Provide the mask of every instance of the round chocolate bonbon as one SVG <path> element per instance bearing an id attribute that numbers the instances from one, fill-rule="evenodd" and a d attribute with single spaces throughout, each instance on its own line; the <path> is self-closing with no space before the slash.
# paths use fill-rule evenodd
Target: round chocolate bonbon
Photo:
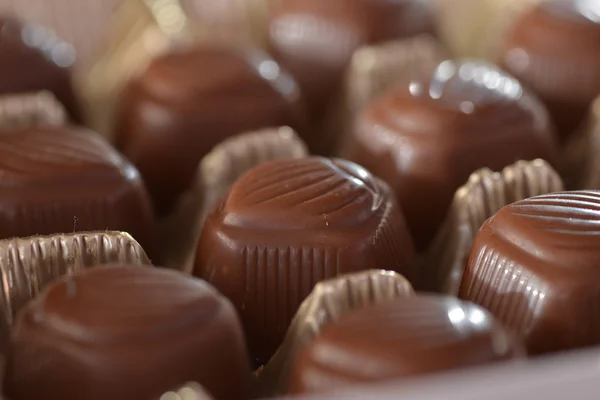
<path id="1" fill-rule="evenodd" d="M 568 1 L 546 0 L 522 17 L 516 24 L 504 44 L 500 60 L 501 65 L 535 93 L 544 101 L 550 112 L 559 131 L 561 138 L 565 139 L 577 129 L 584 119 L 592 102 L 600 93 L 600 5 L 597 1 L 577 0 Z"/>
<path id="2" fill-rule="evenodd" d="M 345 273 L 377 268 L 398 271 L 410 280 L 415 278 L 415 255 L 402 214 L 388 186 L 357 165 L 347 161 L 314 157 L 304 159 L 271 161 L 259 165 L 242 176 L 233 186 L 226 199 L 208 216 L 199 242 L 194 274 L 207 280 L 230 299 L 239 311 L 244 324 L 251 351 L 258 360 L 266 361 L 280 344 L 299 305 L 319 281 Z"/>
<path id="3" fill-rule="evenodd" d="M 173 52 L 154 60 L 140 77 L 132 82 L 126 90 L 118 115 L 116 128 L 117 146 L 139 169 L 147 185 L 158 212 L 163 214 L 171 209 L 177 199 L 191 184 L 200 160 L 217 144 L 228 137 L 245 132 L 263 128 L 290 125 L 302 132 L 303 120 L 298 89 L 293 79 L 279 68 L 277 63 L 260 52 L 225 47 L 207 46 L 187 51 Z"/>
<path id="4" fill-rule="evenodd" d="M 200 382 L 216 399 L 240 399 L 246 397 L 251 373 L 242 332 L 235 311 L 229 302 L 204 282 L 171 270 L 149 267 L 124 266 L 95 267 L 62 279 L 51 286 L 22 310 L 12 333 L 6 372 L 5 391 L 12 400 L 39 399 L 121 400 L 157 398 L 163 393 L 188 381 Z"/>
<path id="5" fill-rule="evenodd" d="M 290 383 L 290 391 L 300 393 L 329 391 L 347 386 L 408 378 L 416 375 L 474 366 L 510 359 L 524 354 L 521 343 L 498 324 L 483 308 L 449 297 L 417 296 L 377 304 L 360 309 L 344 316 L 330 325 L 303 350 L 295 362 Z"/>
<path id="6" fill-rule="evenodd" d="M 526 92 L 516 80 L 493 65 L 477 61 L 446 61 L 440 64 L 430 76 L 405 82 L 374 102 L 359 115 L 347 147 L 347 158 L 358 163 L 391 185 L 405 214 L 418 250 L 426 250 L 447 212 L 456 189 L 465 183 L 471 173 L 482 167 L 498 170 L 517 161 L 542 158 L 554 163 L 558 151 L 555 136 L 546 111 L 540 103 Z"/>
<path id="7" fill-rule="evenodd" d="M 575 191 L 543 195 L 520 201 L 504 207 L 483 225 L 476 237 L 459 292 L 459 297 L 481 305 L 490 311 L 499 321 L 525 338 L 529 353 L 535 354 L 600 344 L 600 314 L 596 305 L 600 300 L 598 289 L 600 282 L 600 191 Z"/>

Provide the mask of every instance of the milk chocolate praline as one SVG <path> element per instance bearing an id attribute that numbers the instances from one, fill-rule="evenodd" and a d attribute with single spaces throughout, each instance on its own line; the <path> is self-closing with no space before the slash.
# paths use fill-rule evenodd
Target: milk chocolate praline
<path id="1" fill-rule="evenodd" d="M 190 381 L 201 383 L 216 399 L 225 400 L 243 399 L 247 396 L 250 369 L 241 328 L 235 312 L 229 301 L 204 282 L 172 270 L 119 265 L 89 269 L 56 282 L 23 309 L 12 332 L 6 373 L 5 392 L 13 400 L 38 399 L 118 400 L 153 399 L 174 387 Z"/>
<path id="2" fill-rule="evenodd" d="M 538 196 L 508 205 L 486 221 L 477 235 L 461 284 L 459 296 L 487 308 L 504 325 L 525 337 L 529 352 L 536 354 L 600 344 L 600 313 L 597 305 L 600 301 L 599 287 L 600 279 L 600 191 L 574 191 Z"/>
<path id="3" fill-rule="evenodd" d="M 556 139 L 546 111 L 534 97 L 527 94 L 516 80 L 492 65 L 481 62 L 468 61 L 445 61 L 429 76 L 405 82 L 374 102 L 359 115 L 348 144 L 347 158 L 360 164 L 392 186 L 404 212 L 418 250 L 425 250 L 446 214 L 451 203 L 455 190 L 465 183 L 471 173 L 482 167 L 498 170 L 517 161 L 541 158 L 554 162 L 557 150 Z"/>
<path id="4" fill-rule="evenodd" d="M 318 282 L 341 274 L 374 268 L 398 271 L 410 280 L 415 278 L 415 260 L 413 247 L 401 212 L 388 186 L 361 167 L 348 161 L 313 157 L 303 159 L 270 161 L 259 165 L 242 176 L 233 186 L 228 195 L 207 218 L 199 241 L 194 274 L 207 280 L 230 299 L 237 308 L 242 318 L 251 351 L 258 361 L 266 361 L 280 343 L 299 305 Z"/>
<path id="5" fill-rule="evenodd" d="M 97 134 L 84 128 L 69 126 L 36 125 L 0 134 L 0 189 L 3 194 L 0 200 L 0 239 L 82 231 L 111 230 L 129 232 L 151 254 L 154 250 L 154 219 L 147 191 L 136 169 Z"/>
<path id="6" fill-rule="evenodd" d="M 508 360 L 524 354 L 521 342 L 517 340 L 498 323 L 484 309 L 467 302 L 462 302 L 452 297 L 414 296 L 365 307 L 344 316 L 330 325 L 303 350 L 295 362 L 290 382 L 290 391 L 296 393 L 325 392 L 348 386 L 409 378 L 418 375 L 459 368 L 472 367 L 493 362 Z"/>
<path id="7" fill-rule="evenodd" d="M 131 83 L 125 93 L 116 126 L 117 146 L 138 168 L 147 184 L 158 212 L 162 214 L 169 210 L 177 198 L 191 183 L 201 158 L 217 144 L 229 136 L 262 128 L 289 125 L 303 132 L 302 112 L 299 103 L 299 92 L 293 79 L 279 68 L 278 64 L 260 52 L 226 47 L 203 47 L 192 50 L 175 52 L 165 55 L 152 62 L 142 75 Z"/>
<path id="8" fill-rule="evenodd" d="M 525 14 L 517 23 L 504 44 L 500 62 L 505 68 L 539 96 L 544 101 L 552 116 L 562 139 L 566 138 L 576 130 L 585 117 L 591 103 L 600 93 L 600 14 L 600 2 L 579 0 L 567 1 L 547 0 L 531 11 Z"/>
<path id="9" fill-rule="evenodd" d="M 52 92 L 67 109 L 73 119 L 80 120 L 80 109 L 74 93 L 71 81 L 71 67 L 75 61 L 75 52 L 72 46 L 64 42 L 53 33 L 38 25 L 26 25 L 14 19 L 0 17 L 0 94 L 35 92 L 45 90 Z"/>
<path id="10" fill-rule="evenodd" d="M 361 45 L 372 44 L 433 31 L 433 25 L 428 2 L 421 1 L 359 0 L 281 0 L 270 18 L 268 38 L 269 47 L 275 57 L 297 78 L 314 116 L 318 118 L 325 112 L 340 88 L 344 71 L 353 54 Z M 325 151 L 331 149 L 323 149 L 321 145 L 317 150 Z"/>

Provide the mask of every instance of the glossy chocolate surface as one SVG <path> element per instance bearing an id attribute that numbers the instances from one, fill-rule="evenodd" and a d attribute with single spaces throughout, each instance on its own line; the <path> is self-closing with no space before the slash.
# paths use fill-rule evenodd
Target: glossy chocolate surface
<path id="1" fill-rule="evenodd" d="M 118 146 L 123 152 L 139 169 L 147 184 L 158 212 L 162 214 L 170 209 L 179 195 L 191 184 L 201 158 L 220 142 L 230 136 L 262 128 L 286 125 L 299 129 L 303 123 L 299 103 L 299 92 L 293 79 L 279 68 L 278 64 L 261 53 L 222 47 L 204 47 L 187 52 L 170 53 L 153 61 L 144 73 L 130 85 L 126 92 L 117 121 L 116 133 Z"/>
<path id="2" fill-rule="evenodd" d="M 330 391 L 347 386 L 408 378 L 417 375 L 458 368 L 470 367 L 513 358 L 523 354 L 521 344 L 508 333 L 483 309 L 467 302 L 463 302 L 451 297 L 417 296 L 378 304 L 360 309 L 343 317 L 328 327 L 308 346 L 301 353 L 293 370 L 289 391 L 298 393 Z"/>
<path id="3" fill-rule="evenodd" d="M 0 18 L 0 94 L 35 92 L 45 90 L 52 92 L 67 109 L 74 119 L 79 120 L 81 115 L 79 106 L 74 93 L 71 81 L 71 67 L 75 61 L 75 51 L 72 46 L 64 42 L 53 33 L 38 25 L 25 25 L 16 20 L 7 18 Z"/>
<path id="4" fill-rule="evenodd" d="M 500 63 L 524 84 L 535 92 L 546 104 L 563 139 L 572 134 L 579 126 L 584 119 L 591 103 L 600 93 L 600 6 L 599 2 L 582 0 L 564 1 L 551 0 L 545 2 L 521 18 L 504 44 Z"/>
<path id="5" fill-rule="evenodd" d="M 271 161 L 258 165 L 240 178 L 233 186 L 227 198 L 208 216 L 199 242 L 194 274 L 207 280 L 230 299 L 240 312 L 253 355 L 260 361 L 266 361 L 280 343 L 299 305 L 318 282 L 342 274 L 374 268 L 397 271 L 412 280 L 415 276 L 415 257 L 404 219 L 388 186 L 357 165 L 347 161 L 314 157 L 304 159 Z"/>
<path id="6" fill-rule="evenodd" d="M 432 31 L 432 22 L 427 1 L 393 0 L 282 0 L 272 16 L 269 28 L 269 46 L 275 56 L 298 80 L 315 116 L 319 117 L 339 89 L 344 71 L 354 52 L 362 45 L 385 41 Z"/>
<path id="7" fill-rule="evenodd" d="M 554 162 L 557 151 L 555 136 L 544 108 L 535 98 L 526 93 L 516 80 L 490 64 L 468 61 L 447 61 L 440 64 L 431 76 L 405 82 L 377 100 L 360 114 L 350 138 L 346 157 L 361 165 L 391 185 L 405 214 L 418 250 L 425 250 L 446 214 L 456 190 L 465 183 L 471 173 L 482 167 L 498 170 L 517 161 L 541 158 Z"/>
<path id="8" fill-rule="evenodd" d="M 189 381 L 200 382 L 217 400 L 245 398 L 250 370 L 241 328 L 232 305 L 205 282 L 171 270 L 125 266 L 95 267 L 53 284 L 22 310 L 12 333 L 4 392 L 12 399 L 55 399 L 106 400 L 154 399 L 172 388 Z"/>
<path id="9" fill-rule="evenodd" d="M 600 191 L 577 191 L 543 195 L 517 202 L 503 208 L 485 223 L 477 235 L 461 285 L 459 296 L 487 308 L 502 323 L 525 337 L 529 351 L 534 354 L 600 344 L 600 316 L 596 305 L 600 300 L 598 289 L 600 282 Z"/>
<path id="10" fill-rule="evenodd" d="M 0 238 L 22 237 L 95 230 L 111 230 L 128 232 L 151 253 L 153 244 L 154 221 L 147 193 L 136 169 L 116 152 L 106 141 L 96 134 L 83 128 L 64 126 L 39 125 L 2 133 L 0 137 L 0 185 L 3 195 L 0 201 Z"/>

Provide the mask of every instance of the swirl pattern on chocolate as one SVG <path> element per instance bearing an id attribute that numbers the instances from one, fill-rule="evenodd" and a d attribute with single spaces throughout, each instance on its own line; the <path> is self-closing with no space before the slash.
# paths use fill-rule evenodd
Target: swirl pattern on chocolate
<path id="1" fill-rule="evenodd" d="M 484 224 L 477 236 L 459 292 L 460 297 L 482 305 L 492 312 L 501 322 L 524 336 L 531 352 L 540 353 L 597 344 L 600 330 L 596 305 L 600 300 L 597 285 L 600 275 L 598 268 L 598 254 L 600 246 L 600 193 L 593 191 L 574 191 L 537 196 L 506 206 Z"/>
<path id="2" fill-rule="evenodd" d="M 302 301 L 319 281 L 374 266 L 403 273 L 410 281 L 414 277 L 415 267 L 414 251 L 401 212 L 398 208 L 388 186 L 357 165 L 341 160 L 312 157 L 293 160 L 279 160 L 260 164 L 241 177 L 233 186 L 227 198 L 208 216 L 199 242 L 194 273 L 210 282 L 231 299 L 242 315 L 252 350 L 263 360 L 270 355 L 280 343 L 295 312 Z"/>

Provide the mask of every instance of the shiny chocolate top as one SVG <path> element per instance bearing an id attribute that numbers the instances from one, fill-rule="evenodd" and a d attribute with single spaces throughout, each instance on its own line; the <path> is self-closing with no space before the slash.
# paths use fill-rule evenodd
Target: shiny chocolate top
<path id="1" fill-rule="evenodd" d="M 53 32 L 38 25 L 25 25 L 16 20 L 7 18 L 0 18 L 0 94 L 35 92 L 45 90 L 52 92 L 65 106 L 73 118 L 80 119 L 80 110 L 72 88 L 70 69 L 75 61 L 75 51 L 71 45 L 66 43 L 56 36 Z"/>
<path id="2" fill-rule="evenodd" d="M 382 303 L 360 309 L 345 316 L 325 329 L 313 342 L 304 349 L 296 361 L 289 389 L 293 392 L 325 392 L 346 386 L 405 378 L 415 375 L 477 365 L 509 359 L 522 354 L 521 344 L 510 335 L 483 309 L 450 297 L 417 296 Z"/>
<path id="3" fill-rule="evenodd" d="M 460 297 L 481 304 L 495 314 L 501 322 L 523 335 L 531 352 L 538 353 L 599 344 L 600 330 L 595 305 L 600 299 L 596 285 L 600 278 L 598 259 L 600 252 L 600 191 L 577 191 L 551 194 L 535 197 L 514 203 L 503 208 L 485 223 L 477 235 L 459 293 Z"/>
<path id="4" fill-rule="evenodd" d="M 347 156 L 389 183 L 394 188 L 419 249 L 425 250 L 445 215 L 456 189 L 465 183 L 471 173 L 484 165 L 496 171 L 516 161 L 543 158 L 554 162 L 557 150 L 553 129 L 543 106 L 523 89 L 518 81 L 491 64 L 468 60 L 458 61 L 445 61 L 438 66 L 431 76 L 411 80 L 400 85 L 373 103 L 358 117 Z"/>
<path id="5" fill-rule="evenodd" d="M 14 400 L 30 398 L 125 399 L 152 399 L 183 382 L 192 381 L 200 382 L 218 399 L 243 398 L 250 372 L 241 331 L 234 311 L 229 302 L 204 282 L 171 270 L 117 265 L 90 269 L 65 278 L 52 285 L 25 308 L 20 314 L 12 334 L 10 353 L 7 367 L 6 392 Z"/>
<path id="6" fill-rule="evenodd" d="M 37 125 L 3 133 L 0 137 L 0 186 L 4 193 L 0 201 L 0 238 L 23 237 L 35 235 L 109 229 L 128 232 L 145 246 L 153 245 L 153 218 L 147 194 L 137 170 L 117 153 L 105 140 L 96 134 L 83 128 L 68 126 Z"/>
<path id="7" fill-rule="evenodd" d="M 591 103 L 600 93 L 600 29 L 600 5 L 597 1 L 581 0 L 565 1 L 552 0 L 544 2 L 519 20 L 505 42 L 500 63 L 509 71 L 535 92 L 547 105 L 563 139 L 573 133 L 583 120 Z"/>
<path id="8" fill-rule="evenodd" d="M 148 186 L 158 211 L 163 213 L 169 210 L 177 198 L 191 183 L 201 158 L 220 142 L 230 136 L 262 128 L 286 125 L 301 128 L 303 124 L 299 101 L 299 92 L 294 80 L 280 68 L 278 64 L 260 52 L 223 47 L 202 47 L 191 51 L 170 53 L 155 60 L 138 79 L 131 83 L 125 94 L 117 122 L 116 130 L 118 147 L 138 167 Z"/>
<path id="9" fill-rule="evenodd" d="M 402 215 L 388 186 L 357 165 L 343 160 L 310 157 L 305 159 L 271 161 L 258 165 L 237 180 L 226 199 L 207 218 L 199 243 L 195 269 L 195 274 L 208 280 L 233 301 L 242 315 L 252 350 L 259 359 L 266 360 L 280 343 L 297 308 L 317 282 L 337 275 L 376 267 L 403 273 L 409 280 L 415 277 L 414 251 Z"/>
<path id="10" fill-rule="evenodd" d="M 331 99 L 332 92 L 339 88 L 341 76 L 355 50 L 363 44 L 375 43 L 433 31 L 428 1 L 419 0 L 329 0 L 282 0 L 271 18 L 269 33 L 269 44 L 276 56 L 298 79 L 312 106 L 313 112 L 318 113 Z"/>

